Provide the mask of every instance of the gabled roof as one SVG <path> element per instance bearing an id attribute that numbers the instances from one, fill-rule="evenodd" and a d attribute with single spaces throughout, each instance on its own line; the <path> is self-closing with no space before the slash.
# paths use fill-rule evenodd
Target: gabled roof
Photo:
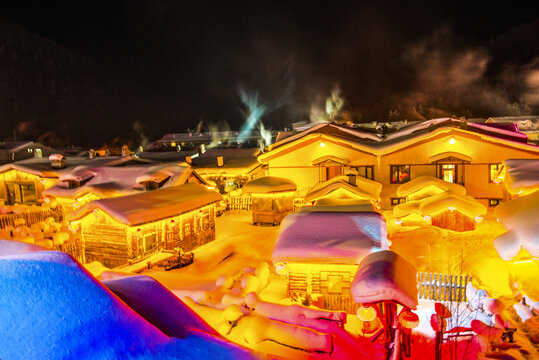
<path id="1" fill-rule="evenodd" d="M 353 185 L 348 182 L 348 175 L 336 177 L 315 186 L 309 190 L 304 199 L 305 202 L 309 202 L 323 197 L 335 191 L 342 190 L 348 191 L 356 197 L 373 201 L 378 201 L 382 186 L 380 183 L 364 178 L 356 176 L 356 184 Z"/>
<path id="2" fill-rule="evenodd" d="M 94 210 L 98 209 L 106 213 L 119 222 L 131 226 L 152 222 L 186 213 L 221 200 L 222 196 L 218 192 L 207 190 L 203 185 L 192 183 L 125 196 L 98 200 L 90 202 L 68 216 L 68 221 L 74 221 L 82 218 L 89 214 Z"/>
<path id="3" fill-rule="evenodd" d="M 422 122 L 405 127 L 384 136 L 379 136 L 369 131 L 358 128 L 350 128 L 344 125 L 330 124 L 319 124 L 275 143 L 269 147 L 269 151 L 259 156 L 259 162 L 264 163 L 302 141 L 307 142 L 321 141 L 325 139 L 346 145 L 361 151 L 377 155 L 385 155 L 427 139 L 443 134 L 456 134 L 460 133 L 476 136 L 484 140 L 495 142 L 539 154 L 539 147 L 527 143 L 527 136 L 523 133 L 496 128 L 482 124 L 476 124 L 449 118 L 440 118 Z"/>
<path id="4" fill-rule="evenodd" d="M 242 189 L 243 193 L 264 194 L 286 192 L 291 192 L 296 191 L 296 184 L 292 181 L 288 179 L 278 177 L 267 176 L 259 178 L 250 181 L 245 184 Z"/>

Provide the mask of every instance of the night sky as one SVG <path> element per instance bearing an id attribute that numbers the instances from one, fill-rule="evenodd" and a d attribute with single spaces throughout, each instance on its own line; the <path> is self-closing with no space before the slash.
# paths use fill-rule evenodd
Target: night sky
<path id="1" fill-rule="evenodd" d="M 153 140 L 168 132 L 181 132 L 201 124 L 203 131 L 214 127 L 238 129 L 246 117 L 246 108 L 238 96 L 240 89 L 254 95 L 270 110 L 262 119 L 267 128 L 280 129 L 296 121 L 313 119 L 319 114 L 330 91 L 338 86 L 345 101 L 343 116 L 356 122 L 427 118 L 450 115 L 474 117 L 539 113 L 539 7 L 537 1 L 433 1 L 415 2 L 387 1 L 331 1 L 315 6 L 314 2 L 272 1 L 174 1 L 152 0 L 130 1 L 15 1 L 0 6 L 0 15 L 5 29 L 0 36 L 0 139 L 12 138 L 14 129 L 19 137 L 31 137 L 56 145 L 78 144 L 98 146 L 115 138 L 138 140 L 140 131 Z"/>

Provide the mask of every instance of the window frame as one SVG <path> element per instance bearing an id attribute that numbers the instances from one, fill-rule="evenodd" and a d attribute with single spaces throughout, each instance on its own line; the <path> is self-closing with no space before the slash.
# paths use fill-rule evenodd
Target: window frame
<path id="1" fill-rule="evenodd" d="M 390 198 L 391 202 L 391 205 L 394 206 L 404 203 L 406 203 L 406 197 L 392 197 Z"/>
<path id="2" fill-rule="evenodd" d="M 491 207 L 495 207 L 499 205 L 503 202 L 503 199 L 499 198 L 489 198 L 488 201 L 488 206 Z M 494 205 L 493 202 L 496 202 Z"/>
<path id="3" fill-rule="evenodd" d="M 502 163 L 492 163 L 488 164 L 488 183 L 490 184 L 494 183 L 495 184 L 494 180 L 492 177 L 492 167 L 495 166 L 496 166 L 496 171 L 499 171 L 501 166 L 502 166 Z"/>
<path id="4" fill-rule="evenodd" d="M 374 181 L 374 166 L 372 165 L 360 165 L 362 166 L 357 166 L 356 169 L 358 173 L 358 176 Z M 361 170 L 363 167 L 365 175 L 366 176 L 362 176 L 361 174 Z M 368 173 L 370 170 L 370 177 L 368 176 L 369 174 Z"/>
<path id="5" fill-rule="evenodd" d="M 401 164 L 399 165 L 390 165 L 390 173 L 389 175 L 391 184 L 403 184 L 409 182 L 411 179 L 411 165 Z M 400 174 L 401 172 L 400 168 L 403 167 L 407 167 L 408 169 L 408 175 L 406 179 L 406 181 L 400 181 L 402 180 L 394 181 L 393 178 L 393 169 L 396 167 L 400 178 Z"/>

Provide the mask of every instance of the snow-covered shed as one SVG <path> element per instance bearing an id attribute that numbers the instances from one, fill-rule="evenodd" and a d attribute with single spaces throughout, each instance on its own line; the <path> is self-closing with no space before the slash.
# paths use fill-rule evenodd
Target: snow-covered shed
<path id="1" fill-rule="evenodd" d="M 351 174 L 335 177 L 325 182 L 313 186 L 306 194 L 304 200 L 305 203 L 312 203 L 317 200 L 322 198 L 343 199 L 368 200 L 374 203 L 378 203 L 380 199 L 380 194 L 383 186 L 379 183 L 359 176 L 355 173 L 349 173 Z"/>
<path id="2" fill-rule="evenodd" d="M 131 262 L 137 262 L 162 249 L 172 250 L 176 248 L 188 251 L 215 239 L 215 204 L 223 198 L 216 192 L 208 190 L 200 184 L 189 183 L 184 185 L 124 196 L 98 200 L 90 202 L 68 216 L 73 228 L 79 228 L 84 245 L 85 262 L 99 261 L 108 267 L 114 267 Z"/>
<path id="3" fill-rule="evenodd" d="M 457 231 L 466 231 L 475 229 L 475 222 L 487 212 L 487 208 L 471 196 L 466 196 L 466 189 L 460 185 L 429 176 L 422 176 L 407 183 L 400 185 L 397 189 L 397 195 L 400 197 L 406 197 L 406 202 L 396 205 L 393 210 L 394 215 L 398 218 L 405 218 L 409 216 L 415 216 L 422 217 L 433 225 L 439 227 Z"/>
<path id="4" fill-rule="evenodd" d="M 274 224 L 280 224 L 283 218 L 289 213 L 293 211 L 293 202 L 296 189 L 295 183 L 290 180 L 283 178 L 267 176 L 255 179 L 248 182 L 243 186 L 243 193 L 252 195 L 252 218 L 254 225 L 266 223 Z"/>
<path id="5" fill-rule="evenodd" d="M 289 215 L 284 219 L 272 253 L 272 260 L 278 272 L 288 276 L 288 294 L 293 299 L 298 299 L 307 304 L 311 304 L 330 310 L 343 310 L 353 314 L 357 307 L 350 294 L 351 284 L 360 262 L 369 253 L 388 248 L 386 224 L 383 215 L 377 212 L 365 211 L 352 207 L 347 212 L 343 205 L 340 211 L 312 211 L 316 205 L 307 210 Z"/>

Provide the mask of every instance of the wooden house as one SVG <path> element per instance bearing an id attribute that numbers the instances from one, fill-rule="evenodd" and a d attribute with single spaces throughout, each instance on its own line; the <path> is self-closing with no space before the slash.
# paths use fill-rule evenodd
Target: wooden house
<path id="1" fill-rule="evenodd" d="M 252 216 L 253 224 L 280 224 L 283 218 L 288 214 L 293 211 L 293 204 L 296 185 L 291 181 L 287 179 L 274 177 L 263 177 L 250 181 L 244 185 L 242 193 L 251 194 L 252 198 Z"/>
<path id="2" fill-rule="evenodd" d="M 493 207 L 504 198 L 503 187 L 493 181 L 503 161 L 507 159 L 539 159 L 539 146 L 527 143 L 527 136 L 514 129 L 502 129 L 493 127 L 488 124 L 477 124 L 458 119 L 440 118 L 409 125 L 392 132 L 377 134 L 370 129 L 334 124 L 317 124 L 304 130 L 281 137 L 265 152 L 258 156 L 258 161 L 267 167 L 266 175 L 288 178 L 297 184 L 298 194 L 303 194 L 318 184 L 346 174 L 346 170 L 353 169 L 362 177 L 382 184 L 381 203 L 383 209 L 389 209 L 405 200 L 395 193 L 399 186 L 421 176 L 430 176 L 465 186 L 468 195 L 473 197 L 484 205 Z"/>
<path id="3" fill-rule="evenodd" d="M 215 239 L 215 205 L 223 198 L 216 192 L 208 190 L 200 184 L 190 183 L 184 185 L 124 196 L 92 201 L 71 214 L 68 218 L 74 228 L 79 228 L 81 238 L 83 242 L 85 262 L 99 261 L 109 268 L 139 261 L 161 250 L 171 250 L 178 249 L 189 251 Z"/>
<path id="4" fill-rule="evenodd" d="M 372 205 L 366 209 L 364 204 L 343 206 L 336 205 L 327 207 L 319 206 L 303 207 L 300 212 L 288 215 L 283 222 L 272 255 L 272 260 L 278 273 L 287 277 L 289 297 L 308 305 L 314 305 L 328 310 L 343 311 L 354 314 L 359 306 L 354 303 L 350 291 L 353 279 L 361 260 L 370 253 L 388 248 L 386 225 L 383 215 L 372 210 Z"/>
<path id="5" fill-rule="evenodd" d="M 487 213 L 487 207 L 482 204 L 472 197 L 466 195 L 466 190 L 463 186 L 432 177 L 428 176 L 422 176 L 400 186 L 397 190 L 397 195 L 406 199 L 406 202 L 396 205 L 393 210 L 394 215 L 401 220 L 415 217 L 433 225 L 442 228 L 458 231 L 467 231 L 475 229 L 475 223 L 483 220 L 483 216 Z"/>

